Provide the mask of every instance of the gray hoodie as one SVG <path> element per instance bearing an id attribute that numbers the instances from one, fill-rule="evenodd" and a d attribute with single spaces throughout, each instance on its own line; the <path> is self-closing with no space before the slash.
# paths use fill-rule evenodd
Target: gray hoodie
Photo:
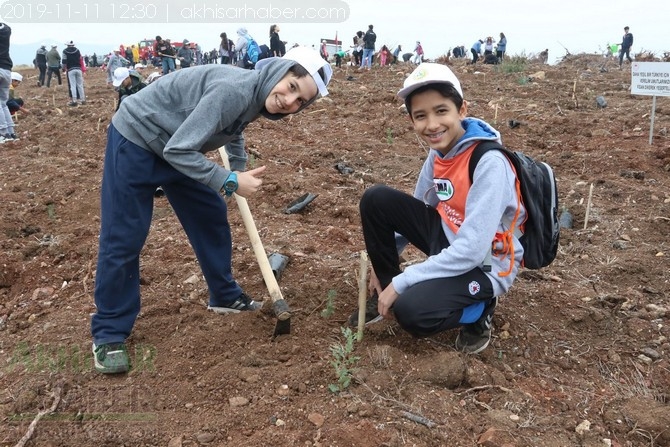
<path id="1" fill-rule="evenodd" d="M 517 197 L 515 185 L 515 176 L 508 160 L 500 151 L 493 150 L 485 153 L 478 163 L 473 175 L 473 182 L 468 194 L 465 211 L 465 218 L 456 235 L 443 221 L 442 226 L 450 246 L 436 255 L 428 257 L 425 261 L 408 267 L 392 280 L 394 287 L 398 293 L 402 293 L 411 286 L 419 282 L 442 277 L 451 277 L 464 274 L 481 265 L 491 251 L 491 243 L 497 231 L 505 231 L 514 217 L 517 207 Z M 516 277 L 523 254 L 523 248 L 519 240 L 514 236 L 514 268 L 509 276 L 500 276 L 498 272 L 507 272 L 510 261 L 507 256 L 501 259 L 493 255 L 491 261 L 491 271 L 486 274 L 491 279 L 495 296 L 499 296 L 508 290 Z M 500 141 L 500 134 L 485 122 L 474 118 L 466 118 L 461 122 L 466 132 L 444 158 L 449 159 L 464 151 L 477 141 L 486 140 Z M 436 207 L 439 200 L 435 192 L 433 174 L 435 158 L 442 156 L 440 152 L 431 149 L 420 173 L 414 193 L 414 197 L 425 202 L 429 206 Z M 516 224 L 524 221 L 526 213 L 523 206 Z M 403 247 L 404 238 L 400 237 L 398 243 L 399 248 Z"/>
<path id="2" fill-rule="evenodd" d="M 246 161 L 243 132 L 244 128 L 261 114 L 271 119 L 281 119 L 282 114 L 269 114 L 264 107 L 265 100 L 276 85 L 296 62 L 289 60 L 277 60 L 260 70 L 247 70 L 227 65 L 216 64 L 197 66 L 165 75 L 133 95 L 124 100 L 111 122 L 125 138 L 139 146 L 156 154 L 182 173 L 219 192 L 230 172 L 218 164 L 208 159 L 203 154 L 226 145 L 232 170 L 243 171 Z"/>

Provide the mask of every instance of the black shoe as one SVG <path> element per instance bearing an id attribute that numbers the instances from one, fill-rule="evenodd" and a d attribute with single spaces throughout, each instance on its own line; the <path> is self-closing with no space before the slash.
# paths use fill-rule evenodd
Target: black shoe
<path id="1" fill-rule="evenodd" d="M 160 186 L 158 187 L 157 187 L 154 193 L 154 197 L 162 197 L 166 194 L 165 193 L 162 187 Z"/>
<path id="2" fill-rule="evenodd" d="M 365 325 L 373 324 L 379 322 L 384 318 L 378 313 L 378 295 L 376 290 L 371 297 L 366 300 L 365 319 Z M 348 324 L 353 327 L 358 327 L 358 319 L 359 311 L 357 308 L 356 311 L 350 316 L 348 320 Z"/>
<path id="3" fill-rule="evenodd" d="M 460 331 L 455 342 L 457 350 L 470 354 L 476 354 L 482 352 L 490 344 L 492 328 L 492 319 L 495 308 L 497 304 L 497 297 L 494 297 L 487 305 L 484 310 L 481 317 L 475 323 L 464 325 Z"/>
<path id="4" fill-rule="evenodd" d="M 256 311 L 262 307 L 262 303 L 256 302 L 249 297 L 243 292 L 233 303 L 221 305 L 208 305 L 208 309 L 218 314 L 237 313 L 244 311 Z"/>

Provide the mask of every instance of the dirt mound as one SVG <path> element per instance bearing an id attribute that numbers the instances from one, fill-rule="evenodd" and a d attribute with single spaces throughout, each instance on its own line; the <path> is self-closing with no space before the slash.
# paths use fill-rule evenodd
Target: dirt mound
<path id="1" fill-rule="evenodd" d="M 670 107 L 664 97 L 657 101 L 653 145 L 649 145 L 651 98 L 629 94 L 630 69 L 620 70 L 616 61 L 577 55 L 556 66 L 530 65 L 520 74 L 451 60 L 470 105 L 470 113 L 497 126 L 506 144 L 548 162 L 556 169 L 561 203 L 572 212 L 575 228 L 563 231 L 558 259 L 542 271 L 524 271 L 497 308 L 493 344 L 479 356 L 464 356 L 453 349 L 456 330 L 423 340 L 413 339 L 389 321 L 370 327 L 351 355 L 356 379 L 340 394 L 328 390 L 336 382 L 333 346 L 346 343 L 341 328 L 356 306 L 359 254 L 363 247 L 357 204 L 363 189 L 379 181 L 410 192 L 427 150 L 416 138 L 395 94 L 411 67 L 402 65 L 359 72 L 350 68 L 336 69 L 329 96 L 298 115 L 276 122 L 259 119 L 246 132 L 251 165 L 268 165 L 262 192 L 248 199 L 267 252 L 279 252 L 291 258 L 279 282 L 293 313 L 291 334 L 271 340 L 275 320 L 271 312 L 220 317 L 206 311 L 207 289 L 187 239 L 165 198 L 156 198 L 152 229 L 141 258 L 143 308 L 129 342 L 134 369 L 127 375 L 106 378 L 92 371 L 89 328 L 99 225 L 99 191 L 107 126 L 113 113 L 115 96 L 101 71 L 86 74 L 87 105 L 70 108 L 64 87 L 37 88 L 35 69 L 22 70 L 24 81 L 17 91 L 33 114 L 18 117 L 19 142 L 0 145 L 0 418 L 0 445 L 16 445 L 37 415 L 60 397 L 56 412 L 43 415 L 27 445 L 54 446 L 447 446 L 670 446 L 670 280 L 668 236 L 670 232 Z M 236 278 L 252 297 L 269 299 L 236 205 L 230 201 Z M 318 196 L 299 213 L 285 214 L 284 207 L 307 192 Z M 406 262 L 416 262 L 422 256 L 410 248 Z M 598 107 L 596 97 L 606 98 L 606 108 Z"/>

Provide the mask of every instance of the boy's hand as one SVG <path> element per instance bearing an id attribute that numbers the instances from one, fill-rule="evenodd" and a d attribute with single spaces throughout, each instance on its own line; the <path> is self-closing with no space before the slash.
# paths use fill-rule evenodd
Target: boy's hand
<path id="1" fill-rule="evenodd" d="M 391 282 L 378 297 L 378 310 L 379 314 L 386 319 L 392 319 L 394 316 L 391 310 L 391 308 L 399 296 Z"/>
<path id="2" fill-rule="evenodd" d="M 246 198 L 249 195 L 256 192 L 260 187 L 262 183 L 262 176 L 267 166 L 262 166 L 252 170 L 237 173 L 238 187 L 236 194 Z"/>

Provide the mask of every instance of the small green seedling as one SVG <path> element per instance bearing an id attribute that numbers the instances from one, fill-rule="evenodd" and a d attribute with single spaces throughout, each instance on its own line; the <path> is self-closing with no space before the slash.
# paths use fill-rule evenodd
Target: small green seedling
<path id="1" fill-rule="evenodd" d="M 344 339 L 344 344 L 338 343 L 331 345 L 330 349 L 333 356 L 331 363 L 335 370 L 335 375 L 337 379 L 337 383 L 331 384 L 328 387 L 331 392 L 335 393 L 343 391 L 350 386 L 353 375 L 356 370 L 356 365 L 361 358 L 353 355 L 354 348 L 355 334 L 350 328 L 341 328 Z"/>

